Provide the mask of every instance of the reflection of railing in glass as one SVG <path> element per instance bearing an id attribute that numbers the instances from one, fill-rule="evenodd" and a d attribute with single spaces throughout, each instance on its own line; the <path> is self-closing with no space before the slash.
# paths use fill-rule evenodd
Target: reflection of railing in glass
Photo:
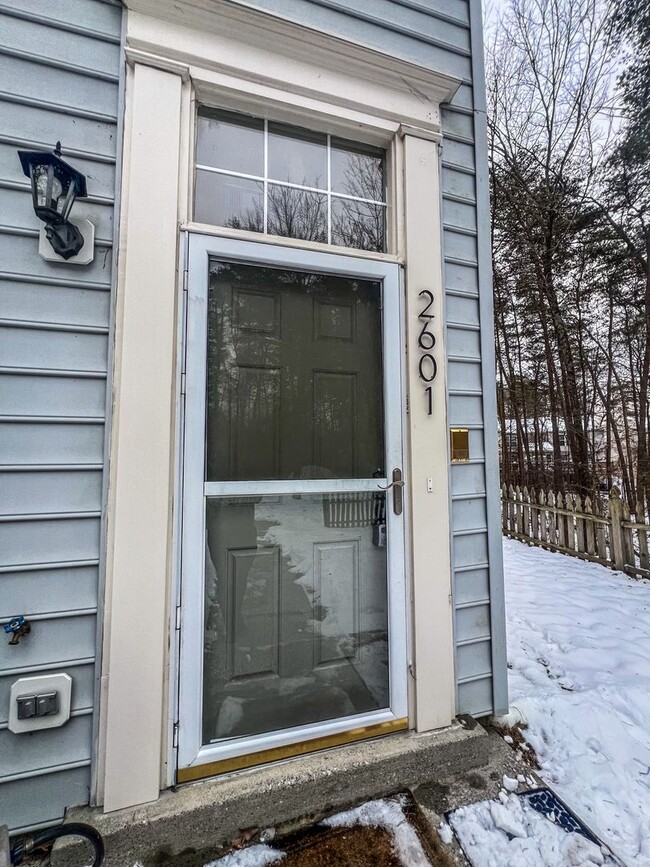
<path id="1" fill-rule="evenodd" d="M 323 516 L 325 526 L 333 528 L 346 528 L 374 526 L 386 522 L 386 499 L 384 493 L 364 492 L 353 492 L 355 493 L 328 494 L 323 496 Z"/>

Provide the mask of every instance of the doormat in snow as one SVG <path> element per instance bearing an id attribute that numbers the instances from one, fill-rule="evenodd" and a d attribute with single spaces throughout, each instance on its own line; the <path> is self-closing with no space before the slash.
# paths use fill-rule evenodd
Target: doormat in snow
<path id="1" fill-rule="evenodd" d="M 231 853 L 205 867 L 265 867 L 270 864 L 279 867 L 454 867 L 442 849 L 438 852 L 420 838 L 413 823 L 412 803 L 406 794 L 389 798 L 368 802 L 355 809 L 337 814 L 289 838 L 268 844 L 260 844 Z"/>
<path id="2" fill-rule="evenodd" d="M 520 793 L 507 793 L 503 790 L 497 799 L 474 804 L 448 812 L 445 816 L 472 867 L 520 867 L 597 867 L 621 864 L 610 851 L 550 789 L 544 787 Z"/>

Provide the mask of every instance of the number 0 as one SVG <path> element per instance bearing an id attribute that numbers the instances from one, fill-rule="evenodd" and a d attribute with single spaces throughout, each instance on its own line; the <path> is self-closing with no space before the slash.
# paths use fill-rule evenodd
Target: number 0
<path id="1" fill-rule="evenodd" d="M 422 380 L 429 383 L 433 382 L 437 374 L 437 363 L 431 354 L 427 353 L 422 355 L 419 362 L 419 375 Z M 425 373 L 426 367 L 429 366 L 429 370 Z"/>

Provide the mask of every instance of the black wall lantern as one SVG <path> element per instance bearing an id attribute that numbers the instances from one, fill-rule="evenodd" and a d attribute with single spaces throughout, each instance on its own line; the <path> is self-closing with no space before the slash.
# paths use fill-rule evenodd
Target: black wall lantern
<path id="1" fill-rule="evenodd" d="M 54 152 L 39 151 L 35 152 L 17 151 L 25 175 L 30 178 L 33 200 L 33 206 L 37 217 L 45 223 L 45 232 L 52 247 L 57 254 L 66 260 L 77 255 L 84 244 L 83 236 L 77 227 L 67 220 L 76 198 L 83 198 L 87 196 L 85 176 L 61 159 L 61 145 L 58 141 Z"/>

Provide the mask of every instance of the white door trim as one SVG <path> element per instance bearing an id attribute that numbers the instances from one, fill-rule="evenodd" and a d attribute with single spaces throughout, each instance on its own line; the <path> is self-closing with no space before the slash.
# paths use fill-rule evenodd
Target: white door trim
<path id="1" fill-rule="evenodd" d="M 186 375 L 185 410 L 181 600 L 182 618 L 180 661 L 178 767 L 189 767 L 344 731 L 407 717 L 407 606 L 403 515 L 396 518 L 392 508 L 392 490 L 387 495 L 387 523 L 388 527 L 390 708 L 327 722 L 203 747 L 201 741 L 203 654 L 204 495 L 226 494 L 235 488 L 240 495 L 248 489 L 257 493 L 272 493 L 358 490 L 388 483 L 387 478 L 369 481 L 286 481 L 239 483 L 204 483 L 204 427 L 206 394 L 207 302 L 210 258 L 335 274 L 382 282 L 384 385 L 387 473 L 397 466 L 405 470 L 402 440 L 402 328 L 400 267 L 394 263 L 326 252 L 308 251 L 249 241 L 190 234 L 187 294 Z"/>

